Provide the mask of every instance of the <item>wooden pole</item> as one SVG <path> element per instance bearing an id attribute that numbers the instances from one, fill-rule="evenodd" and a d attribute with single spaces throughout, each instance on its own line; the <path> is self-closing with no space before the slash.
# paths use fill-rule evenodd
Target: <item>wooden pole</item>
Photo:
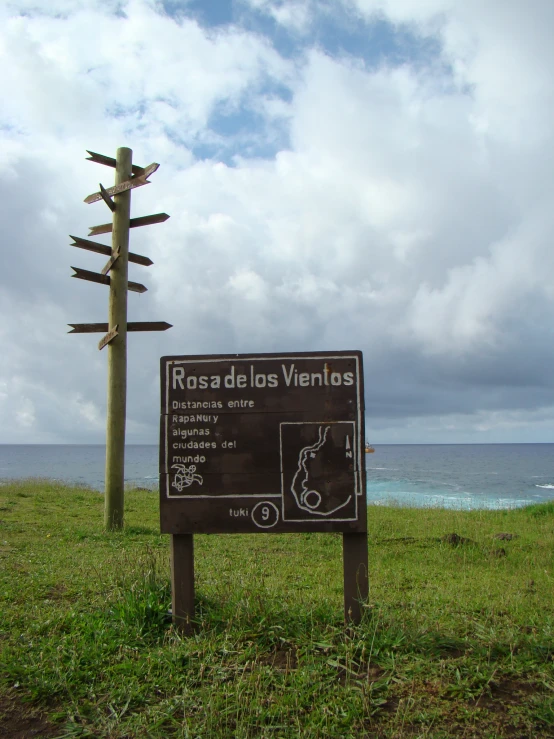
<path id="1" fill-rule="evenodd" d="M 192 622 L 195 612 L 194 556 L 193 539 L 193 534 L 171 535 L 171 573 L 172 595 L 172 619 L 175 626 L 178 630 L 187 635 L 192 633 Z"/>
<path id="2" fill-rule="evenodd" d="M 105 525 L 108 530 L 117 530 L 123 528 L 124 506 L 124 466 L 125 444 L 127 360 L 127 310 L 129 231 L 131 192 L 127 190 L 114 196 L 115 208 L 113 218 L 112 241 L 112 254 L 119 250 L 119 257 L 111 269 L 108 322 L 110 330 L 118 325 L 118 334 L 108 346 L 108 376 L 105 493 Z M 117 149 L 115 173 L 115 186 L 130 178 L 132 171 L 132 150 L 125 147 Z"/>
<path id="3" fill-rule="evenodd" d="M 368 532 L 343 533 L 343 561 L 344 583 L 344 608 L 345 622 L 360 623 L 362 616 L 362 603 L 367 602 L 369 593 L 368 572 Z"/>

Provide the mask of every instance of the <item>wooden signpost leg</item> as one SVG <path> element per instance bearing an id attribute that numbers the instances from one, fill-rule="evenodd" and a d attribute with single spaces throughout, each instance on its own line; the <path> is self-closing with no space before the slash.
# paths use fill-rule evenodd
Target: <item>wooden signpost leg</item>
<path id="1" fill-rule="evenodd" d="M 368 541 L 367 532 L 343 533 L 343 561 L 344 583 L 344 604 L 345 622 L 360 623 L 362 615 L 362 602 L 366 602 L 369 594 L 368 571 Z"/>
<path id="2" fill-rule="evenodd" d="M 171 570 L 172 592 L 172 616 L 174 625 L 183 633 L 188 634 L 192 633 L 192 622 L 195 611 L 194 561 L 193 534 L 176 534 L 171 536 Z"/>
<path id="3" fill-rule="evenodd" d="M 127 302 L 130 205 L 131 194 L 129 190 L 115 195 L 115 210 L 113 215 L 112 254 L 119 250 L 119 257 L 111 269 L 109 305 L 109 330 L 118 325 L 118 335 L 108 344 L 108 379 L 105 489 L 105 525 L 108 530 L 122 529 L 123 525 L 124 499 L 124 472 L 127 362 Z M 129 179 L 132 171 L 132 150 L 122 146 L 116 152 L 115 185 Z"/>

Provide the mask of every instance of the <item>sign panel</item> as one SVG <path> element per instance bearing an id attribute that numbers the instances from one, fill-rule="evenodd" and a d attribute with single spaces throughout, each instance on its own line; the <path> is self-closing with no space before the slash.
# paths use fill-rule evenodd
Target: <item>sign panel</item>
<path id="1" fill-rule="evenodd" d="M 101 274 L 81 268 L 74 267 L 70 267 L 76 272 L 71 277 L 106 285 L 110 285 L 112 279 L 107 275 Z M 146 292 L 147 288 L 139 282 L 128 281 L 127 286 L 129 291 L 141 293 Z"/>
<path id="2" fill-rule="evenodd" d="M 146 179 L 159 168 L 159 163 L 152 163 L 146 167 L 141 175 L 108 188 L 104 188 L 100 183 L 100 191 L 87 196 L 84 200 L 85 203 L 90 204 L 98 201 L 102 199 L 109 199 L 113 196 L 125 191 L 146 185 L 151 183 Z M 109 206 L 112 210 L 116 209 Z"/>
<path id="3" fill-rule="evenodd" d="M 150 331 L 165 331 L 172 327 L 172 325 L 163 321 L 155 321 L 153 322 L 127 322 L 126 326 L 127 332 Z M 97 332 L 104 333 L 108 331 L 109 327 L 108 323 L 90 323 L 86 324 L 67 324 L 73 329 L 67 333 L 93 333 Z"/>
<path id="4" fill-rule="evenodd" d="M 73 246 L 109 256 L 113 253 L 111 247 L 89 240 L 71 235 L 69 236 L 76 242 L 70 245 Z M 149 266 L 153 264 L 152 260 L 149 258 L 129 252 L 128 257 L 129 262 L 140 264 L 144 266 Z"/>
<path id="5" fill-rule="evenodd" d="M 162 357 L 161 362 L 160 491 L 161 507 L 161 529 L 163 533 L 212 533 L 320 531 L 366 532 L 363 377 L 362 356 L 360 351 L 314 353 Z"/>
<path id="6" fill-rule="evenodd" d="M 164 222 L 169 219 L 169 215 L 165 213 L 156 214 L 140 217 L 130 219 L 129 224 L 129 228 L 133 228 Z M 113 228 L 113 223 L 108 223 L 106 224 L 102 224 L 97 226 L 89 227 L 89 236 L 107 233 L 111 233 Z"/>

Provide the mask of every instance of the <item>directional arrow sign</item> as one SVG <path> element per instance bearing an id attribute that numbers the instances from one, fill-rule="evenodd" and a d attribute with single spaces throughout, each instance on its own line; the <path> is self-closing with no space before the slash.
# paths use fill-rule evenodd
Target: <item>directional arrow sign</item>
<path id="1" fill-rule="evenodd" d="M 118 334 L 118 325 L 117 325 L 107 333 L 100 341 L 98 345 L 98 349 L 101 350 L 115 338 Z"/>
<path id="2" fill-rule="evenodd" d="M 168 330 L 173 325 L 163 321 L 159 321 L 157 322 L 129 322 L 127 325 L 127 332 L 150 331 L 163 331 Z"/>
<path id="3" fill-rule="evenodd" d="M 110 285 L 111 280 L 109 276 L 80 268 L 73 267 L 71 267 L 75 272 L 76 274 L 70 276 L 76 278 L 107 285 Z M 143 285 L 139 283 L 128 281 L 128 290 L 140 293 L 147 291 L 147 288 Z"/>
<path id="4" fill-rule="evenodd" d="M 92 323 L 88 324 L 68 324 L 72 329 L 67 333 L 103 333 L 108 331 L 109 325 L 108 323 Z"/>
<path id="5" fill-rule="evenodd" d="M 106 265 L 101 269 L 101 274 L 106 275 L 112 268 L 115 263 L 118 259 L 121 253 L 118 248 L 111 256 Z"/>
<path id="6" fill-rule="evenodd" d="M 85 249 L 90 251 L 108 256 L 112 255 L 112 249 L 108 246 L 89 240 L 71 235 L 69 236 L 76 242 L 70 245 L 73 246 Z M 136 263 L 145 266 L 149 266 L 153 264 L 152 259 L 136 254 L 130 252 L 128 256 L 129 262 Z"/>
<path id="7" fill-rule="evenodd" d="M 141 176 L 123 182 L 117 185 L 107 188 L 103 188 L 105 194 L 110 197 L 134 188 L 149 184 L 152 184 Z M 85 203 L 90 204 L 103 199 L 102 191 L 87 196 L 84 200 Z"/>
<path id="8" fill-rule="evenodd" d="M 101 185 L 101 190 L 88 196 L 84 200 L 84 202 L 90 204 L 98 201 L 102 199 L 104 194 L 110 197 L 126 191 L 132 189 L 151 183 L 146 179 L 157 170 L 161 166 L 157 163 L 152 163 L 145 168 L 144 173 L 139 176 L 135 177 L 109 188 L 103 188 Z"/>
<path id="9" fill-rule="evenodd" d="M 127 332 L 152 331 L 165 331 L 172 327 L 172 325 L 163 321 L 156 322 L 127 322 Z M 90 323 L 88 324 L 67 324 L 73 329 L 67 333 L 100 333 L 107 332 L 109 327 L 107 323 Z"/>
<path id="10" fill-rule="evenodd" d="M 152 215 L 130 219 L 129 226 L 131 228 L 139 227 L 152 224 L 164 222 L 171 217 L 165 213 L 159 213 Z M 103 224 L 98 226 L 90 227 L 89 236 L 98 235 L 112 232 L 113 225 L 111 222 L 107 224 Z"/>
<path id="11" fill-rule="evenodd" d="M 101 197 L 112 212 L 115 212 L 116 206 L 110 195 L 100 182 L 99 184 L 100 190 L 100 195 Z"/>
<path id="12" fill-rule="evenodd" d="M 87 150 L 87 152 L 90 156 L 85 159 L 114 168 L 116 167 L 116 162 L 115 158 L 106 156 L 98 153 Z M 137 165 L 132 165 L 132 172 L 139 176 L 143 174 L 146 169 Z"/>

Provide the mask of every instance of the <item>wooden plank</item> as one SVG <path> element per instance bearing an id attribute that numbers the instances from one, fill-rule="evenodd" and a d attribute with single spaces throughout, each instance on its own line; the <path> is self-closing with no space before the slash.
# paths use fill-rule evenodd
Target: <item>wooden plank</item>
<path id="1" fill-rule="evenodd" d="M 87 324 L 67 324 L 73 329 L 67 333 L 103 333 L 107 332 L 109 327 L 108 323 L 89 323 Z"/>
<path id="2" fill-rule="evenodd" d="M 100 190 L 99 194 L 111 211 L 115 213 L 116 206 L 110 195 L 107 190 L 103 187 L 102 183 L 99 183 Z"/>
<path id="3" fill-rule="evenodd" d="M 110 256 L 112 252 L 111 247 L 103 244 L 79 237 L 72 235 L 69 236 L 76 242 L 69 245 L 72 246 L 105 255 Z"/>
<path id="4" fill-rule="evenodd" d="M 118 334 L 118 327 L 117 324 L 114 328 L 107 332 L 105 336 L 101 339 L 98 345 L 98 349 L 101 350 L 115 338 Z"/>
<path id="5" fill-rule="evenodd" d="M 89 227 L 89 236 L 93 236 L 100 235 L 106 233 L 111 233 L 113 228 L 112 222 L 107 224 L 102 224 L 97 226 Z"/>
<path id="6" fill-rule="evenodd" d="M 120 256 L 120 252 L 118 248 L 111 256 L 107 263 L 101 270 L 101 274 L 106 275 L 112 268 Z"/>
<path id="7" fill-rule="evenodd" d="M 165 213 L 159 213 L 142 217 L 134 218 L 130 220 L 130 228 L 141 227 L 141 226 L 150 225 L 167 221 L 171 217 Z"/>
<path id="8" fill-rule="evenodd" d="M 223 533 L 282 533 L 305 532 L 355 532 L 366 527 L 361 521 L 331 520 L 321 517 L 296 521 L 282 520 L 282 501 L 280 496 L 264 496 L 261 486 L 250 495 L 236 498 L 219 496 L 192 500 L 184 498 L 168 498 L 165 494 L 167 480 L 165 476 L 160 476 L 160 514 L 161 532 L 166 534 Z"/>
<path id="9" fill-rule="evenodd" d="M 153 174 L 159 169 L 160 165 L 159 163 L 154 162 L 145 167 L 143 172 L 141 176 L 145 178 L 145 179 L 149 177 Z"/>
<path id="10" fill-rule="evenodd" d="M 112 157 L 106 156 L 92 151 L 86 150 L 89 155 L 86 159 L 100 164 L 114 168 L 116 167 L 116 159 Z M 144 168 L 137 165 L 132 165 L 132 173 L 140 176 L 144 173 Z"/>
<path id="11" fill-rule="evenodd" d="M 157 322 L 127 322 L 127 332 L 152 331 L 165 331 L 173 326 L 167 322 L 159 321 Z M 67 333 L 104 333 L 108 331 L 108 323 L 89 323 L 87 324 L 67 324 L 73 328 Z"/>
<path id="12" fill-rule="evenodd" d="M 252 473 L 231 473 L 207 474 L 204 470 L 206 465 L 201 461 L 208 458 L 204 450 L 183 450 L 182 463 L 174 466 L 179 469 L 178 474 L 160 475 L 167 502 L 186 501 L 189 515 L 196 514 L 199 501 L 216 501 L 225 498 L 232 505 L 242 505 L 250 498 L 260 496 L 278 500 L 283 521 L 294 521 L 301 531 L 301 523 L 312 525 L 314 521 L 351 522 L 357 520 L 358 503 L 361 496 L 356 496 L 353 480 L 354 476 L 340 475 L 325 478 L 313 476 L 309 478 L 310 484 L 308 491 L 315 491 L 324 503 L 319 508 L 311 503 L 318 503 L 314 493 L 313 500 L 309 500 L 310 508 L 306 507 L 299 498 L 294 496 L 290 484 L 294 471 L 285 471 L 284 476 L 289 478 L 283 482 L 281 475 L 272 467 Z M 220 533 L 233 533 L 234 522 L 227 514 L 223 521 L 218 522 Z M 209 525 L 214 525 L 217 519 L 213 518 Z M 302 479 L 296 488 L 300 492 Z M 360 523 L 357 530 L 366 528 Z"/>
<path id="13" fill-rule="evenodd" d="M 292 483 L 291 475 L 298 470 L 300 450 L 307 449 L 305 464 L 314 485 L 317 480 L 341 479 L 348 491 L 356 485 L 355 475 L 365 461 L 365 457 L 356 446 L 356 421 L 336 422 L 315 421 L 315 411 L 270 413 L 265 412 L 237 414 L 227 413 L 224 409 L 211 411 L 181 411 L 162 417 L 160 453 L 160 472 L 175 472 L 174 465 L 180 463 L 184 455 L 201 454 L 205 457 L 200 474 L 250 474 L 281 471 L 284 482 Z"/>
<path id="14" fill-rule="evenodd" d="M 154 173 L 159 166 L 159 163 L 153 163 L 145 169 L 146 174 L 132 178 L 123 182 L 106 189 L 100 183 L 100 191 L 87 196 L 83 201 L 88 204 L 97 202 L 103 198 L 107 203 L 106 199 L 126 191 L 146 185 L 151 184 L 146 178 Z M 112 211 L 115 210 L 115 204 L 111 201 L 113 205 Z"/>
<path id="15" fill-rule="evenodd" d="M 80 268 L 72 267 L 70 268 L 75 271 L 75 275 L 71 275 L 71 277 L 85 280 L 101 284 L 108 285 L 110 284 L 110 280 L 109 276 L 104 275 L 91 271 Z"/>
<path id="16" fill-rule="evenodd" d="M 71 235 L 69 236 L 76 242 L 70 245 L 97 253 L 109 256 L 113 253 L 111 247 L 83 238 Z M 143 266 L 150 266 L 154 263 L 150 258 L 140 255 L 132 253 L 129 253 L 128 257 L 130 262 L 142 265 Z"/>
<path id="17" fill-rule="evenodd" d="M 169 219 L 169 215 L 165 213 L 159 213 L 152 215 L 130 219 L 129 228 L 134 228 L 159 223 L 164 222 Z M 98 235 L 112 232 L 113 225 L 112 223 L 108 223 L 97 226 L 90 227 L 89 236 Z"/>
<path id="18" fill-rule="evenodd" d="M 111 280 L 109 276 L 80 268 L 73 267 L 70 267 L 77 273 L 70 276 L 72 277 L 81 279 L 106 285 L 110 285 Z M 135 292 L 142 293 L 147 291 L 146 287 L 140 283 L 128 281 L 128 290 Z"/>
<path id="19" fill-rule="evenodd" d="M 128 261 L 134 263 L 139 264 L 143 266 L 150 266 L 154 263 L 150 258 L 130 252 L 128 255 Z"/>
<path id="20" fill-rule="evenodd" d="M 172 608 L 172 615 L 173 623 L 178 630 L 187 635 L 192 633 L 192 623 L 195 613 L 194 553 L 193 534 L 177 534 L 171 536 L 170 554 L 171 566 Z"/>
<path id="21" fill-rule="evenodd" d="M 146 292 L 148 288 L 145 286 L 143 284 L 131 281 L 128 281 L 127 286 L 129 291 L 137 292 L 138 293 L 142 293 Z"/>
<path id="22" fill-rule="evenodd" d="M 172 324 L 162 321 L 158 321 L 154 322 L 127 322 L 127 331 L 131 332 L 148 331 L 165 331 L 172 327 Z"/>
<path id="23" fill-rule="evenodd" d="M 364 605 L 367 601 L 369 593 L 368 570 L 368 540 L 367 531 L 363 532 L 349 532 L 343 533 L 343 566 L 344 588 L 344 614 L 345 622 L 359 624 L 362 618 Z"/>
<path id="24" fill-rule="evenodd" d="M 207 458 L 204 450 L 184 450 L 181 459 L 189 471 L 188 476 L 192 481 L 190 485 L 183 479 L 184 473 L 174 474 L 176 470 L 171 470 L 171 474 L 160 473 L 160 492 L 163 485 L 167 500 L 173 502 L 181 500 L 185 501 L 192 514 L 197 500 L 202 497 L 214 501 L 224 496 L 235 498 L 260 495 L 275 496 L 281 497 L 281 473 L 277 470 L 262 470 L 255 472 L 248 472 L 231 474 L 224 472 L 206 474 L 202 460 Z M 195 470 L 190 469 L 190 465 L 195 465 Z M 200 486 L 195 480 L 201 480 Z"/>

